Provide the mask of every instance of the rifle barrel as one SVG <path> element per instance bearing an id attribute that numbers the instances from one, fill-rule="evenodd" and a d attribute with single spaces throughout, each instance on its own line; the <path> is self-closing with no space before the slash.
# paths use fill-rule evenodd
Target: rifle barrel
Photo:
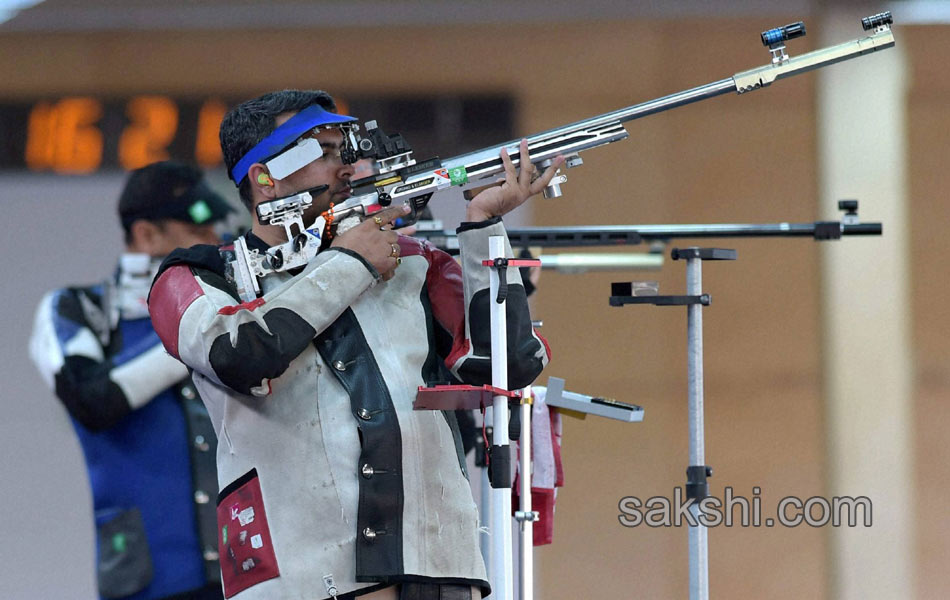
<path id="1" fill-rule="evenodd" d="M 677 239 L 769 237 L 818 237 L 823 227 L 840 228 L 841 235 L 882 235 L 882 223 L 842 224 L 838 222 L 816 222 L 812 223 L 731 224 L 695 224 L 590 226 L 564 227 L 532 227 L 512 229 L 507 232 L 513 246 L 602 246 L 635 244 L 641 241 L 663 241 Z"/>
<path id="2" fill-rule="evenodd" d="M 567 155 L 628 137 L 622 123 L 735 91 L 740 94 L 770 85 L 774 81 L 892 47 L 895 43 L 892 31 L 886 26 L 868 36 L 794 56 L 778 63 L 769 64 L 738 73 L 731 77 L 562 126 L 527 137 L 533 163 L 540 163 L 561 154 Z M 499 155 L 501 148 L 506 146 L 514 164 L 519 165 L 518 146 L 521 140 L 513 140 L 498 145 L 444 160 L 442 165 L 449 170 L 464 166 L 471 181 L 497 174 L 503 170 Z"/>

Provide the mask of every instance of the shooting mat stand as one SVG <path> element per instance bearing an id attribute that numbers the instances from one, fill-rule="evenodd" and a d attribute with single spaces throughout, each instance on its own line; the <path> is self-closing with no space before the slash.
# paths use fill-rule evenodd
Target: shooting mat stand
<path id="1" fill-rule="evenodd" d="M 540 261 L 505 258 L 505 236 L 489 236 L 489 259 L 482 261 L 482 266 L 490 268 L 490 313 L 492 386 L 470 386 L 460 385 L 420 388 L 414 406 L 416 410 L 435 409 L 474 409 L 486 407 L 490 397 L 492 410 L 492 431 L 508 433 L 509 429 L 509 403 L 521 397 L 521 393 L 508 391 L 506 302 L 507 296 L 507 267 L 540 266 Z M 512 506 L 511 491 L 512 483 L 509 435 L 493 436 L 489 453 L 489 478 L 491 485 L 491 509 L 490 522 L 491 544 L 489 577 L 492 588 L 492 597 L 501 600 L 513 600 Z M 520 413 L 516 412 L 515 420 L 520 421 Z"/>

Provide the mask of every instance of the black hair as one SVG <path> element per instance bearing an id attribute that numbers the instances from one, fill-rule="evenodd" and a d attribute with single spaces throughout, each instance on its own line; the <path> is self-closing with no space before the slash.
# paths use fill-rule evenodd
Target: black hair
<path id="1" fill-rule="evenodd" d="M 336 105 L 332 97 L 326 92 L 318 90 L 284 90 L 266 94 L 257 98 L 246 101 L 228 112 L 221 123 L 219 136 L 223 154 L 228 173 L 233 179 L 231 172 L 241 158 L 275 129 L 276 117 L 284 113 L 297 112 L 316 104 L 331 112 L 336 111 Z M 241 181 L 236 181 L 241 199 L 247 209 L 252 210 L 252 197 L 250 179 L 246 177 Z"/>

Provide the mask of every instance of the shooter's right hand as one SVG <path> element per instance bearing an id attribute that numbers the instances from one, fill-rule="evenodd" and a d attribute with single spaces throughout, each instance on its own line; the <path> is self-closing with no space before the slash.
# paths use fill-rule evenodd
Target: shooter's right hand
<path id="1" fill-rule="evenodd" d="M 399 255 L 398 234 L 392 230 L 394 221 L 411 211 L 407 205 L 400 205 L 387 208 L 368 217 L 361 223 L 335 238 L 331 246 L 345 248 L 357 253 L 373 266 L 381 276 L 384 281 L 392 278 L 399 263 Z"/>

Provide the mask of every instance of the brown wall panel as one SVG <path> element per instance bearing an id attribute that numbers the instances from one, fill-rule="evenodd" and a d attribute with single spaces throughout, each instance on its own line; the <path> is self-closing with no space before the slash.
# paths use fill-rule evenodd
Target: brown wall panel
<path id="1" fill-rule="evenodd" d="M 946 232 L 950 220 L 948 150 L 950 145 L 950 75 L 946 67 L 950 58 L 950 38 L 947 27 L 914 27 L 907 38 L 912 77 L 908 105 L 908 175 L 911 203 L 909 207 L 911 235 L 913 302 L 915 354 L 917 362 L 916 443 L 918 502 L 918 569 L 920 598 L 935 599 L 943 597 L 950 588 L 950 572 L 945 568 L 950 554 L 950 513 L 947 509 L 947 499 L 950 495 L 950 447 L 947 443 L 947 425 L 950 421 L 950 350 L 947 333 L 950 329 L 950 308 L 946 301 L 950 286 L 945 260 L 950 253 L 950 237 Z"/>

